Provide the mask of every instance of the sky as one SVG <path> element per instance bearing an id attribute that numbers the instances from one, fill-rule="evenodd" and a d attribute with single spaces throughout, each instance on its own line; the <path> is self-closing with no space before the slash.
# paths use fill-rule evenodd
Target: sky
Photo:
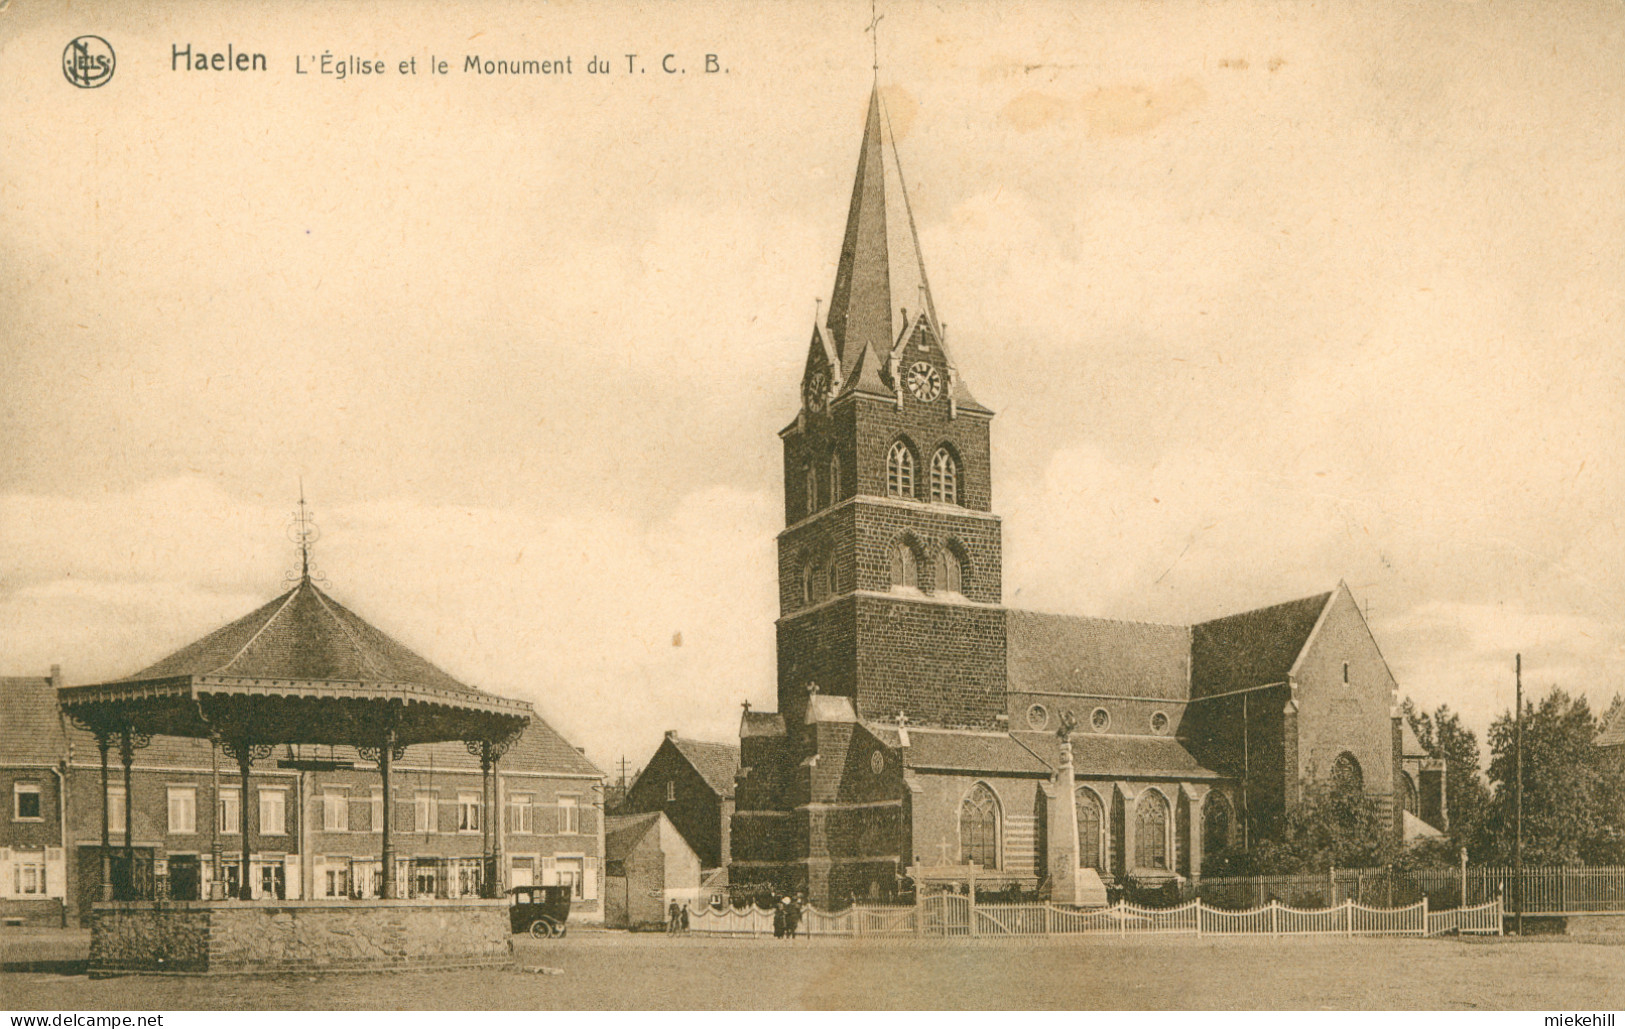
<path id="1" fill-rule="evenodd" d="M 126 675 L 272 598 L 299 563 L 287 531 L 302 485 L 322 533 L 313 557 L 331 595 L 468 684 L 528 700 L 604 769 L 646 761 L 666 729 L 705 739 L 736 739 L 739 702 L 773 708 L 780 428 L 793 418 L 816 303 L 832 286 L 873 67 L 869 3 L 501 4 L 51 4 L 13 0 L 0 25 L 0 674 L 41 674 L 58 662 L 71 683 Z M 1625 345 L 1625 23 L 1616 4 L 890 3 L 879 4 L 879 67 L 938 308 L 963 377 L 994 418 L 994 510 L 1003 517 L 1007 605 L 1183 624 L 1350 584 L 1406 697 L 1450 706 L 1479 732 L 1511 703 L 1514 652 L 1533 691 L 1559 685 L 1601 707 L 1625 687 Z M 62 47 L 89 32 L 117 50 L 116 74 L 101 89 L 76 89 L 61 73 Z M 174 47 L 225 51 L 267 54 L 264 73 L 174 69 Z M 488 77 L 461 70 L 467 57 L 570 60 L 570 74 Z M 322 55 L 384 60 L 385 75 L 320 75 Z"/>

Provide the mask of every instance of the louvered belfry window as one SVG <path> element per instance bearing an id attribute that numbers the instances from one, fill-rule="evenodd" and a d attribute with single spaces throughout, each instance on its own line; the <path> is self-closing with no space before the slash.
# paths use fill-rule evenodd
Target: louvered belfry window
<path id="1" fill-rule="evenodd" d="M 932 503 L 957 504 L 957 466 L 952 454 L 946 448 L 937 450 L 932 460 L 930 487 Z"/>
<path id="2" fill-rule="evenodd" d="M 914 495 L 914 462 L 912 454 L 904 443 L 900 441 L 892 446 L 887 458 L 887 492 L 889 496 L 908 499 L 912 499 Z"/>

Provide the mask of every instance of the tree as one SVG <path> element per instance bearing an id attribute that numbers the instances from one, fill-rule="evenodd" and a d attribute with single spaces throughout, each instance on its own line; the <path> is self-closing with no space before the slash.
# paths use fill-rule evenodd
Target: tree
<path id="1" fill-rule="evenodd" d="M 1352 780 L 1334 779 L 1306 784 L 1298 803 L 1283 817 L 1279 832 L 1272 838 L 1260 841 L 1247 851 L 1224 855 L 1204 868 L 1204 875 L 1283 875 L 1321 873 L 1331 868 L 1370 867 L 1390 864 L 1398 854 L 1394 836 L 1376 801 L 1363 793 L 1360 785 Z"/>
<path id="2" fill-rule="evenodd" d="M 1420 709 L 1407 697 L 1400 708 L 1418 740 L 1431 757 L 1441 759 L 1446 763 L 1446 806 L 1448 817 L 1447 835 L 1453 853 L 1465 846 L 1474 860 L 1487 860 L 1489 855 L 1483 828 L 1491 793 L 1480 771 L 1480 750 L 1476 734 L 1463 725 L 1458 714 L 1447 705 L 1440 705 L 1432 715 Z"/>
<path id="3" fill-rule="evenodd" d="M 1599 725 L 1584 696 L 1572 697 L 1555 686 L 1539 703 L 1525 702 L 1523 740 L 1523 860 L 1528 864 L 1613 863 L 1623 856 L 1618 759 L 1594 745 Z M 1485 823 L 1490 858 L 1502 862 L 1511 862 L 1515 829 L 1516 730 L 1512 712 L 1506 712 L 1490 726 L 1491 761 L 1488 772 L 1495 787 Z"/>

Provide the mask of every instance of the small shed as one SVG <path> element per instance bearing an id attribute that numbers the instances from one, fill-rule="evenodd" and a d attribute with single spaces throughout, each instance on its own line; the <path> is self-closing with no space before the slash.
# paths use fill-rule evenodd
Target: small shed
<path id="1" fill-rule="evenodd" d="M 672 900 L 687 905 L 698 900 L 701 883 L 701 860 L 663 812 L 650 812 L 632 815 L 610 816 L 606 821 L 605 925 L 617 928 L 637 928 L 663 924 Z"/>

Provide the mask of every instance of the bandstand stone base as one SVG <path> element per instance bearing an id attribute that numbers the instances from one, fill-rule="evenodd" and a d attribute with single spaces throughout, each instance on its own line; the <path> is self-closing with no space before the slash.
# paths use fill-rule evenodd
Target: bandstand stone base
<path id="1" fill-rule="evenodd" d="M 399 970 L 503 965 L 511 961 L 508 903 L 502 900 L 220 901 L 99 903 L 94 906 L 89 971 L 92 976 L 127 974 L 271 974 L 289 972 Z"/>

